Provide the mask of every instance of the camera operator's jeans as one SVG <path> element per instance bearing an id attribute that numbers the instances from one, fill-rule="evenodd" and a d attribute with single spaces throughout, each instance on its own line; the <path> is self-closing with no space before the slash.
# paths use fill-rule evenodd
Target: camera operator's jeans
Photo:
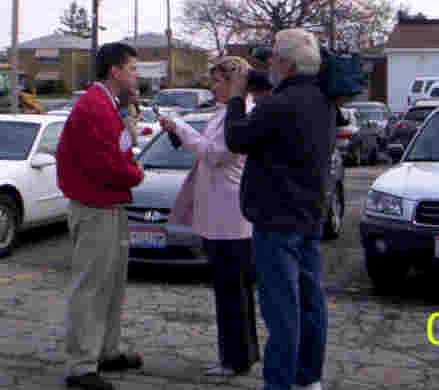
<path id="1" fill-rule="evenodd" d="M 289 232 L 260 232 L 255 225 L 253 234 L 256 256 L 256 268 L 260 307 L 269 335 L 264 354 L 264 370 L 265 390 L 292 390 L 295 384 L 305 386 L 321 380 L 326 351 L 327 329 L 327 300 L 321 286 L 322 258 L 320 251 L 321 232 L 311 235 Z"/>

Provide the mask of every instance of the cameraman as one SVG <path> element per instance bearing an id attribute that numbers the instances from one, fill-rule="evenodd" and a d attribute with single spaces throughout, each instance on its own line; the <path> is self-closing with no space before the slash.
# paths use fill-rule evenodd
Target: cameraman
<path id="1" fill-rule="evenodd" d="M 327 308 L 326 297 L 321 287 L 322 258 L 320 252 L 321 226 L 329 171 L 330 151 L 335 139 L 335 108 L 319 87 L 317 76 L 321 63 L 319 44 L 314 35 L 299 28 L 277 32 L 270 64 L 270 73 L 274 88 L 272 95 L 261 100 L 250 114 L 246 117 L 244 99 L 247 89 L 248 72 L 244 67 L 238 67 L 232 76 L 232 97 L 229 101 L 225 123 L 225 135 L 227 147 L 233 152 L 247 155 L 241 186 L 241 207 L 244 217 L 253 223 L 253 236 L 256 252 L 257 279 L 260 298 L 261 311 L 270 336 L 265 349 L 264 364 L 265 390 L 289 390 L 295 385 L 297 389 L 320 390 L 325 355 L 327 334 Z"/>

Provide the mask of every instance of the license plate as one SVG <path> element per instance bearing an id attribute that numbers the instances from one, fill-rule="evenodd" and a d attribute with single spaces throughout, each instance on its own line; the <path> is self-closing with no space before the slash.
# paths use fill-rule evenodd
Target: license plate
<path id="1" fill-rule="evenodd" d="M 130 229 L 130 240 L 131 246 L 139 247 L 154 248 L 158 248 L 162 249 L 167 247 L 167 239 L 166 232 L 160 229 L 148 228 L 149 229 L 144 228 L 142 229 Z"/>
<path id="2" fill-rule="evenodd" d="M 435 258 L 439 258 L 439 236 L 435 236 L 434 238 L 435 246 Z"/>

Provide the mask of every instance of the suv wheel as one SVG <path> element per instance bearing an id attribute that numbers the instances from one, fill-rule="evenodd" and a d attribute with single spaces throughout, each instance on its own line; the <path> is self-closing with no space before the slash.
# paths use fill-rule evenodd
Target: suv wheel
<path id="1" fill-rule="evenodd" d="M 17 238 L 18 224 L 18 213 L 16 205 L 13 199 L 9 196 L 5 194 L 0 194 L 0 257 L 4 257 L 10 253 L 15 243 Z"/>
<path id="2" fill-rule="evenodd" d="M 342 227 L 344 215 L 344 196 L 342 187 L 338 184 L 329 206 L 327 219 L 325 222 L 323 235 L 324 239 L 334 239 L 338 237 L 340 233 Z"/>
<path id="3" fill-rule="evenodd" d="M 411 266 L 409 261 L 401 256 L 393 254 L 379 254 L 372 246 L 370 243 L 365 246 L 365 263 L 368 275 L 374 286 L 379 292 L 386 293 L 394 293 L 400 290 L 403 286 L 407 278 Z"/>

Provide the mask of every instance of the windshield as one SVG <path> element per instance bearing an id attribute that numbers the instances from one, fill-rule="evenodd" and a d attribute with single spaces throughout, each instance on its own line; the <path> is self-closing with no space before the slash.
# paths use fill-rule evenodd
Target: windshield
<path id="1" fill-rule="evenodd" d="M 386 118 L 386 114 L 384 111 L 376 110 L 363 110 L 359 112 L 360 119 L 361 123 L 369 120 L 384 120 L 388 118 Z"/>
<path id="2" fill-rule="evenodd" d="M 192 108 L 196 106 L 198 102 L 197 99 L 197 94 L 193 92 L 183 91 L 174 91 L 170 92 L 161 92 L 155 97 L 154 102 L 162 106 L 179 106 L 185 108 Z"/>
<path id="3" fill-rule="evenodd" d="M 5 160 L 25 160 L 27 157 L 32 147 L 34 140 L 37 136 L 40 125 L 37 123 L 33 123 L 13 121 L 0 121 L 0 159 Z"/>
<path id="4" fill-rule="evenodd" d="M 193 153 L 186 150 L 181 145 L 177 150 L 173 147 L 169 138 L 166 132 L 161 132 L 145 149 L 141 155 L 140 158 L 141 163 L 147 168 L 168 169 L 190 169 L 195 161 L 195 156 Z M 199 131 L 203 129 L 207 121 L 187 121 L 192 127 Z"/>
<path id="5" fill-rule="evenodd" d="M 431 118 L 425 125 L 420 132 L 411 146 L 404 161 L 439 161 L 439 114 L 434 114 Z"/>

